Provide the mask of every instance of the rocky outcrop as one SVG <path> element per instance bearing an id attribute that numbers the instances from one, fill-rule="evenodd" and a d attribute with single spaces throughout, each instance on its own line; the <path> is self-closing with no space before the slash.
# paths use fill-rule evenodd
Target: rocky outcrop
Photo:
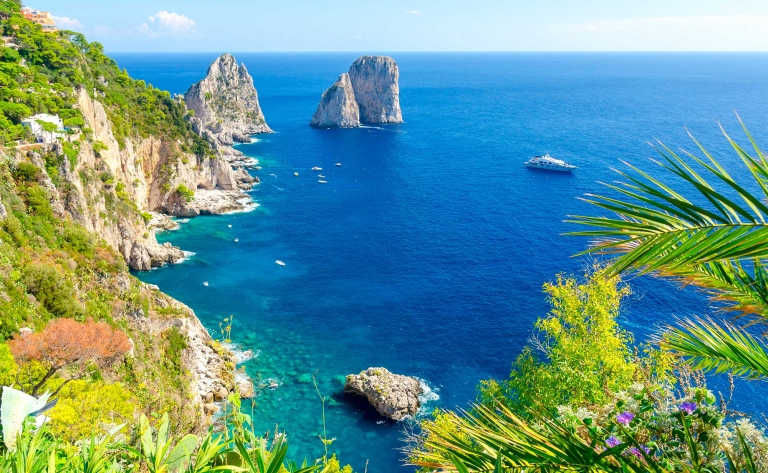
<path id="1" fill-rule="evenodd" d="M 325 128 L 335 127 L 340 128 L 348 128 L 360 126 L 360 118 L 358 105 L 356 101 L 349 74 L 343 73 L 339 78 L 331 87 L 324 92 L 317 110 L 310 121 L 310 126 Z"/>
<path id="2" fill-rule="evenodd" d="M 360 124 L 382 124 L 403 122 L 399 101 L 399 70 L 394 60 L 387 56 L 361 56 L 351 66 L 348 73 L 342 74 L 336 82 L 324 92 L 317 110 L 309 125 L 326 128 L 348 128 L 360 126 Z"/>
<path id="3" fill-rule="evenodd" d="M 362 56 L 351 65 L 349 72 L 351 82 L 360 111 L 360 119 L 362 123 L 372 124 L 403 123 L 399 100 L 399 70 L 393 58 L 386 56 Z"/>
<path id="4" fill-rule="evenodd" d="M 380 414 L 393 420 L 400 420 L 407 416 L 414 415 L 418 410 L 420 406 L 419 396 L 423 390 L 420 383 L 416 378 L 394 374 L 383 368 L 370 368 L 356 375 L 352 374 L 347 376 L 344 392 L 347 393 L 366 397 L 369 402 Z"/>
<path id="5" fill-rule="evenodd" d="M 194 111 L 193 125 L 199 134 L 222 145 L 231 145 L 235 142 L 250 142 L 250 134 L 267 133 L 272 131 L 267 124 L 259 104 L 257 93 L 253 81 L 244 64 L 238 65 L 232 54 L 224 54 L 215 60 L 209 68 L 207 76 L 201 81 L 191 86 L 185 96 L 185 101 L 189 109 Z"/>
<path id="6" fill-rule="evenodd" d="M 1 201 L 0 204 L 0 221 L 5 220 L 7 217 L 7 211 L 3 203 Z"/>

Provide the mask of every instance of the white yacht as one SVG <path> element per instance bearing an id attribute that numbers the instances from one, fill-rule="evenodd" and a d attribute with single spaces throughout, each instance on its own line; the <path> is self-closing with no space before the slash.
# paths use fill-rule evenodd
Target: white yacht
<path id="1" fill-rule="evenodd" d="M 533 156 L 530 160 L 525 162 L 525 165 L 532 168 L 566 172 L 570 172 L 577 167 L 566 162 L 552 157 L 548 153 L 543 156 Z"/>
<path id="2" fill-rule="evenodd" d="M 322 168 L 317 166 L 316 166 L 311 169 L 313 171 L 322 171 Z"/>
<path id="3" fill-rule="evenodd" d="M 285 263 L 284 262 L 280 260 L 276 260 L 275 263 L 281 266 L 285 266 Z"/>

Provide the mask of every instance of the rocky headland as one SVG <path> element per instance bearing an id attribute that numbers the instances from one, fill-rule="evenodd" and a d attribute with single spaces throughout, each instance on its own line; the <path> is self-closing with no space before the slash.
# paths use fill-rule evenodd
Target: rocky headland
<path id="1" fill-rule="evenodd" d="M 419 397 L 423 391 L 421 384 L 416 378 L 392 373 L 385 368 L 378 367 L 365 370 L 358 374 L 351 374 L 346 377 L 345 393 L 366 397 L 369 403 L 383 416 L 396 421 L 400 420 L 417 412 L 420 406 Z"/>
<path id="2" fill-rule="evenodd" d="M 322 128 L 350 128 L 360 126 L 360 124 L 383 124 L 403 122 L 399 99 L 399 70 L 393 58 L 386 56 L 361 56 L 351 66 L 348 73 L 342 74 L 330 88 L 324 92 L 317 110 L 311 120 L 310 125 Z"/>
<path id="3" fill-rule="evenodd" d="M 228 146 L 236 142 L 246 143 L 250 141 L 250 134 L 268 133 L 272 131 L 267 124 L 259 104 L 258 97 L 253 81 L 244 64 L 238 65 L 232 54 L 223 54 L 212 63 L 205 78 L 199 82 L 191 86 L 185 96 L 185 101 L 189 109 L 194 111 L 193 124 L 195 131 L 216 144 Z"/>

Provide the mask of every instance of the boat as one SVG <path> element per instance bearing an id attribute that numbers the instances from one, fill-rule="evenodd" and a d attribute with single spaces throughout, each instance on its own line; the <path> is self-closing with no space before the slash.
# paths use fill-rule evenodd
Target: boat
<path id="1" fill-rule="evenodd" d="M 548 170 L 566 172 L 570 172 L 575 169 L 577 169 L 577 167 L 566 162 L 552 157 L 548 153 L 543 156 L 535 156 L 524 163 L 528 167 Z"/>
<path id="2" fill-rule="evenodd" d="M 335 165 L 335 166 L 340 167 L 341 165 L 342 164 L 337 162 Z"/>
<path id="3" fill-rule="evenodd" d="M 235 237 L 234 242 L 238 242 L 239 240 L 240 239 L 236 238 Z"/>
<path id="4" fill-rule="evenodd" d="M 228 228 L 232 228 L 232 225 L 230 224 L 228 224 Z"/>
<path id="5" fill-rule="evenodd" d="M 319 183 L 326 184 L 327 182 L 328 181 L 322 180 L 318 180 Z"/>
<path id="6" fill-rule="evenodd" d="M 326 177 L 320 174 L 318 174 L 318 178 L 324 179 Z"/>
<path id="7" fill-rule="evenodd" d="M 312 168 L 312 171 L 322 171 L 322 169 L 323 168 L 319 167 L 316 166 Z"/>
<path id="8" fill-rule="evenodd" d="M 294 176 L 297 176 L 298 178 L 299 174 L 298 172 L 294 172 Z"/>
<path id="9" fill-rule="evenodd" d="M 204 280 L 203 285 L 207 287 L 208 285 L 209 287 L 209 284 L 206 280 L 205 282 Z"/>
<path id="10" fill-rule="evenodd" d="M 280 260 L 276 260 L 275 263 L 281 266 L 285 266 L 285 263 L 284 262 Z"/>

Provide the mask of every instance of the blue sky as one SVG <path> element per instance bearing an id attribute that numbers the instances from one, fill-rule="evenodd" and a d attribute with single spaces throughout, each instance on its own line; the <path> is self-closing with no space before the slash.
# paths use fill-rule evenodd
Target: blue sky
<path id="1" fill-rule="evenodd" d="M 397 0 L 378 1 L 370 0 L 283 0 L 277 1 L 247 0 L 214 1 L 185 0 L 28 0 L 27 6 L 53 12 L 62 26 L 84 32 L 90 40 L 99 40 L 111 52 L 136 51 L 367 51 L 718 51 L 768 51 L 768 0 L 494 0 L 451 0 L 431 1 Z"/>

